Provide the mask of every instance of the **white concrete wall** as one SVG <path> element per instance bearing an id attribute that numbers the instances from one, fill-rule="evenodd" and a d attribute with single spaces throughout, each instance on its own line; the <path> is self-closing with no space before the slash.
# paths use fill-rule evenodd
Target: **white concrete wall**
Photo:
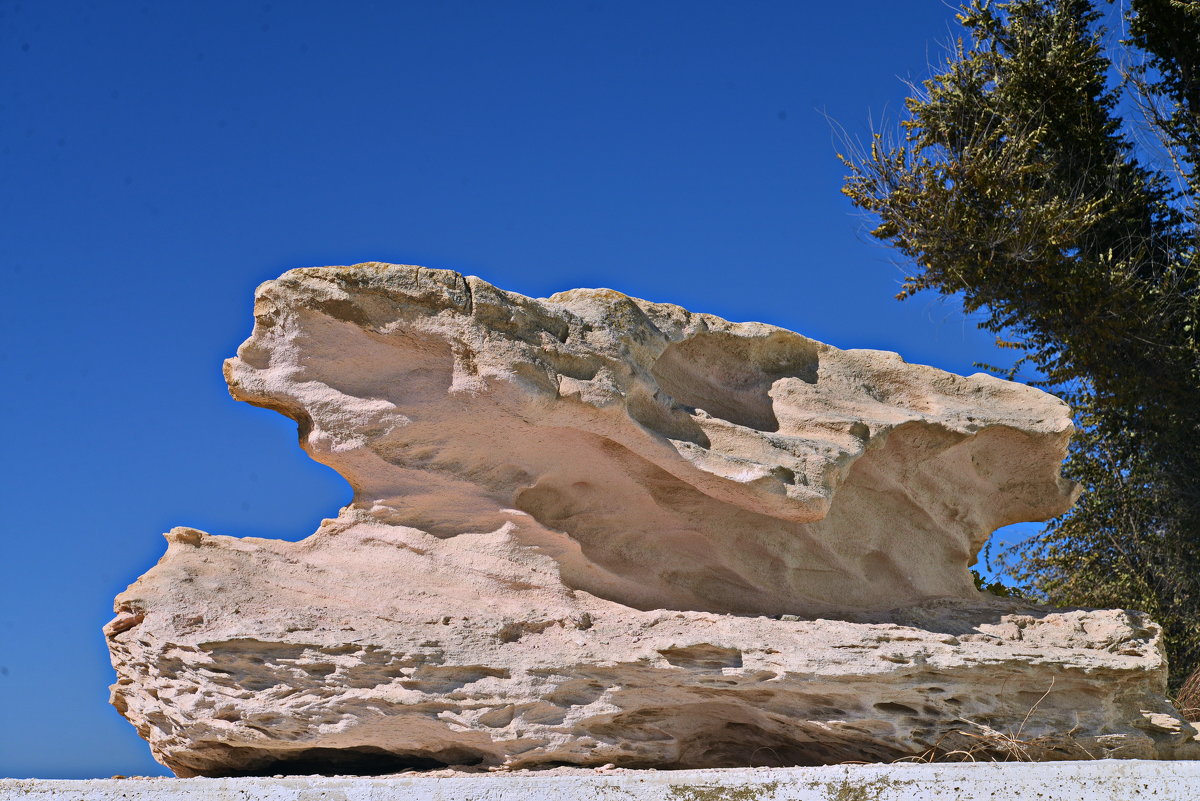
<path id="1" fill-rule="evenodd" d="M 503 773 L 452 777 L 406 776 L 389 778 L 325 777 L 204 779 L 0 780 L 0 801 L 258 801 L 620 801 L 971 801 L 1200 801 L 1200 762 L 1105 760 L 1093 762 L 857 765 L 807 768 L 589 772 L 566 775 Z"/>

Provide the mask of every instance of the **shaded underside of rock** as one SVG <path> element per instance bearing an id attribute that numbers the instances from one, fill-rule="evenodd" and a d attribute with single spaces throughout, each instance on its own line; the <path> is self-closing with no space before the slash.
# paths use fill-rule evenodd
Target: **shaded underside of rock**
<path id="1" fill-rule="evenodd" d="M 1198 741 L 1162 697 L 1165 679 L 1158 629 L 1138 612 L 1049 610 L 977 594 L 967 568 L 995 527 L 1063 513 L 1078 491 L 1058 474 L 1071 429 L 1068 408 L 1045 392 L 981 375 L 959 377 L 878 351 L 843 351 L 772 326 L 731 322 L 603 290 L 575 290 L 536 301 L 448 271 L 372 264 L 294 270 L 258 289 L 254 332 L 225 367 L 233 396 L 297 419 L 304 450 L 351 482 L 355 501 L 303 542 L 229 538 L 176 528 L 164 559 L 117 599 L 118 617 L 106 628 L 118 679 L 113 698 L 162 761 L 181 775 L 319 772 L 368 773 L 446 764 L 694 767 L 882 760 L 950 749 L 1031 758 L 1195 756 Z"/>

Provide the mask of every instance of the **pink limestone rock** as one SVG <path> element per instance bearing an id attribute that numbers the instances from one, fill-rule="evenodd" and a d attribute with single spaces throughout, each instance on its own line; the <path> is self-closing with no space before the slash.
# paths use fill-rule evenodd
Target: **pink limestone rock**
<path id="1" fill-rule="evenodd" d="M 302 542 L 216 536 L 176 527 L 160 562 L 120 595 L 106 632 L 117 677 L 111 700 L 178 776 L 301 773 L 386 773 L 433 766 L 542 767 L 564 764 L 683 768 L 879 761 L 964 750 L 980 758 L 1200 758 L 1200 735 L 1167 703 L 1160 630 L 1142 612 L 1055 609 L 978 593 L 967 570 L 991 532 L 1004 524 L 1050 518 L 1068 509 L 1079 490 L 1058 474 L 1072 428 L 1066 405 L 1037 389 L 979 374 L 963 378 L 877 350 L 841 350 L 764 323 L 735 323 L 606 290 L 574 290 L 534 300 L 451 271 L 375 263 L 289 271 L 256 292 L 254 331 L 224 368 L 234 398 L 279 411 L 298 421 L 302 448 L 352 484 L 354 501 Z"/>

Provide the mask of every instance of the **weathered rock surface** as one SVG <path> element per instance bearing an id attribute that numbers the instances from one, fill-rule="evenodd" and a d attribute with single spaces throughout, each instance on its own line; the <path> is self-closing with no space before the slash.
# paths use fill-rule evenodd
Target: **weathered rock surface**
<path id="1" fill-rule="evenodd" d="M 117 598 L 117 617 L 105 628 L 118 678 L 112 701 L 179 775 L 318 772 L 369 773 L 443 764 L 699 767 L 879 760 L 956 749 L 1009 758 L 1200 758 L 1198 733 L 1167 705 L 1159 629 L 1142 614 L 1122 611 L 1057 611 L 976 593 L 967 569 L 992 529 L 1064 512 L 1077 490 L 1057 473 L 1072 429 L 1065 405 L 1039 390 L 980 375 L 962 378 L 879 351 L 843 351 L 772 326 L 735 323 L 602 290 L 575 290 L 535 301 L 453 272 L 372 264 L 291 271 L 257 291 L 254 332 L 225 367 L 232 395 L 297 419 L 304 449 L 352 483 L 355 501 L 303 542 L 229 538 L 175 528 L 162 561 Z"/>

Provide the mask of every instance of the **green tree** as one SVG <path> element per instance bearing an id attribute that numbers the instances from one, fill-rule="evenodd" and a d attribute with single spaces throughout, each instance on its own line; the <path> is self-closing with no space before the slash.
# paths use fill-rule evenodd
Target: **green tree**
<path id="1" fill-rule="evenodd" d="M 915 91 L 894 142 L 877 133 L 867 150 L 843 159 L 850 170 L 843 190 L 857 206 L 879 218 L 872 235 L 896 247 L 913 265 L 899 298 L 924 290 L 957 297 L 1003 345 L 1023 352 L 1010 377 L 1024 364 L 1035 366 L 1041 384 L 1060 394 L 1074 407 L 1078 431 L 1065 470 L 1087 489 L 1076 508 L 1002 558 L 1007 571 L 1046 601 L 1062 605 L 1121 606 L 1149 611 L 1165 628 L 1175 683 L 1200 663 L 1200 258 L 1200 0 L 1131 0 L 1126 40 L 1107 51 L 1101 13 L 1090 0 L 974 0 L 957 17 L 964 31 L 940 72 Z M 1131 124 L 1118 111 L 1127 107 L 1140 111 Z"/>

